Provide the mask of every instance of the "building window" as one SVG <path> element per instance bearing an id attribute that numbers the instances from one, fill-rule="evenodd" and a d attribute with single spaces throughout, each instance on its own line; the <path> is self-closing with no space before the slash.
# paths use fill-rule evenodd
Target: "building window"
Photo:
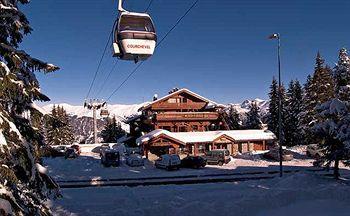
<path id="1" fill-rule="evenodd" d="M 179 129 L 179 132 L 187 132 L 187 127 L 183 126 L 182 125 Z"/>
<path id="2" fill-rule="evenodd" d="M 195 131 L 193 132 L 198 131 L 198 125 L 192 125 L 192 130 Z"/>
<path id="3" fill-rule="evenodd" d="M 162 129 L 169 131 L 171 131 L 171 127 L 169 126 L 163 126 Z"/>
<path id="4" fill-rule="evenodd" d="M 177 103 L 177 99 L 175 98 L 169 98 L 168 101 L 168 103 Z"/>
<path id="5" fill-rule="evenodd" d="M 182 98 L 182 102 L 185 103 L 187 103 L 187 98 Z"/>
<path id="6" fill-rule="evenodd" d="M 177 126 L 173 126 L 173 131 L 171 132 L 178 132 L 178 127 Z"/>
<path id="7" fill-rule="evenodd" d="M 205 145 L 203 144 L 198 144 L 198 153 L 200 154 L 204 154 L 205 152 Z"/>

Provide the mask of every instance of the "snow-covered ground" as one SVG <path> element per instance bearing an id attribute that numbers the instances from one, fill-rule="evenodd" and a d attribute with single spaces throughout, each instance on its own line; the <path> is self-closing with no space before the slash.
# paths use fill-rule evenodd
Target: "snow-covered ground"
<path id="1" fill-rule="evenodd" d="M 216 183 L 181 185 L 169 185 L 126 187 L 122 186 L 114 187 L 94 187 L 70 189 L 62 189 L 63 198 L 50 202 L 55 215 L 133 215 L 137 216 L 144 215 L 199 215 L 204 216 L 209 215 L 224 216 L 235 215 L 253 215 L 264 216 L 285 215 L 283 216 L 308 215 L 326 216 L 333 215 L 349 215 L 350 209 L 350 183 L 346 181 L 337 181 L 316 173 L 303 171 L 312 168 L 312 159 L 305 157 L 305 148 L 299 147 L 293 149 L 295 153 L 295 160 L 284 162 L 285 170 L 298 169 L 302 172 L 285 174 L 283 178 L 276 177 L 272 179 L 223 183 Z M 104 168 L 100 163 L 99 156 L 92 153 L 86 153 L 77 159 L 67 161 L 63 158 L 45 159 L 45 164 L 51 176 L 60 181 L 102 179 L 111 179 L 161 177 L 181 177 L 191 175 L 205 175 L 244 172 L 279 170 L 278 162 L 269 161 L 261 158 L 261 152 L 255 152 L 250 155 L 246 155 L 235 158 L 228 164 L 221 167 L 217 166 L 208 166 L 203 169 L 183 169 L 171 172 L 155 168 L 152 162 L 146 160 L 145 167 L 129 167 L 123 163 L 120 167 L 112 168 Z M 342 174 L 349 174 L 349 169 L 342 169 Z"/>
<path id="2" fill-rule="evenodd" d="M 207 184 L 134 187 L 110 187 L 75 189 L 62 189 L 63 198 L 52 203 L 55 215 L 116 215 L 120 216 L 127 215 L 141 216 L 146 215 L 176 215 L 186 216 L 199 215 L 204 216 L 209 215 L 224 216 L 235 215 L 251 215 L 268 216 L 281 215 L 286 216 L 305 215 L 330 216 L 334 215 L 341 216 L 349 215 L 350 209 L 350 186 L 346 182 L 338 181 L 314 174 L 299 173 L 287 175 L 285 177 L 266 180 L 240 182 Z"/>
<path id="3" fill-rule="evenodd" d="M 250 155 L 243 155 L 231 158 L 231 162 L 221 167 L 213 165 L 209 165 L 202 169 L 187 169 L 183 168 L 177 171 L 168 171 L 155 168 L 154 163 L 145 159 L 145 166 L 139 167 L 130 167 L 125 164 L 124 158 L 120 167 L 112 167 L 106 168 L 101 165 L 99 154 L 93 153 L 83 152 L 79 158 L 75 159 L 65 159 L 61 157 L 55 158 L 47 158 L 44 160 L 44 164 L 48 169 L 49 173 L 55 180 L 60 181 L 92 180 L 105 179 L 114 179 L 148 177 L 169 177 L 174 176 L 197 175 L 219 174 L 263 171 L 279 171 L 279 162 L 275 161 L 267 160 L 262 157 L 262 152 L 254 152 Z M 284 170 L 307 169 L 313 168 L 313 159 L 307 157 L 305 151 L 305 147 L 296 147 L 291 150 L 295 152 L 293 161 L 283 161 Z M 341 174 L 345 174 L 349 175 L 349 169 L 341 165 Z"/>
<path id="4" fill-rule="evenodd" d="M 209 165 L 202 169 L 185 169 L 183 168 L 178 171 L 171 171 L 171 172 L 164 170 L 155 168 L 152 162 L 148 161 L 145 161 L 145 166 L 141 167 L 128 167 L 123 160 L 121 167 L 112 167 L 106 168 L 101 165 L 99 155 L 92 153 L 85 153 L 77 159 L 51 158 L 44 159 L 44 164 L 48 169 L 51 176 L 58 181 L 75 180 L 107 179 L 114 178 L 127 178 L 148 177 L 171 176 L 196 175 L 229 173 L 254 171 L 279 170 L 279 162 L 262 159 L 260 155 L 255 154 L 255 155 L 236 158 L 232 158 L 231 162 L 221 167 L 219 166 Z M 304 156 L 300 154 L 295 154 L 300 156 L 295 159 L 284 163 L 286 169 L 297 169 L 305 167 L 312 167 L 313 159 L 308 159 Z"/>

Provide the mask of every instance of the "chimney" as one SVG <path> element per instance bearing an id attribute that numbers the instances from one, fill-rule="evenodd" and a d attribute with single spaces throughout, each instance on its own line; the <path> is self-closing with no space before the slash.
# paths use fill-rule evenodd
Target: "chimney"
<path id="1" fill-rule="evenodd" d="M 153 97 L 153 101 L 159 100 L 158 99 L 158 95 L 156 94 L 155 93 Z"/>

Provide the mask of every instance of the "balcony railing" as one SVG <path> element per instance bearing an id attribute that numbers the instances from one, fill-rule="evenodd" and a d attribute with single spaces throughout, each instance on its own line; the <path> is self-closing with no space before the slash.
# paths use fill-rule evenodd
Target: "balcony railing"
<path id="1" fill-rule="evenodd" d="M 205 102 L 191 103 L 192 102 L 186 103 L 169 103 L 167 102 L 163 103 L 154 104 L 151 109 L 158 110 L 182 110 L 180 109 L 189 110 L 196 110 L 203 109 L 206 105 L 206 103 Z"/>
<path id="2" fill-rule="evenodd" d="M 183 120 L 190 121 L 199 121 L 216 120 L 219 118 L 219 114 L 214 112 L 168 112 L 166 113 L 160 113 L 156 115 L 156 120 L 159 121 L 179 121 Z"/>

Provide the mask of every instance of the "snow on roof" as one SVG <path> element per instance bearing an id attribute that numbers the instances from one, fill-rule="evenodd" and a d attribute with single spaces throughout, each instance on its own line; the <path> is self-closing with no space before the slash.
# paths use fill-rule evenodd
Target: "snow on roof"
<path id="1" fill-rule="evenodd" d="M 208 103 L 208 106 L 216 106 L 219 104 L 217 103 L 212 101 L 200 95 L 189 90 L 185 88 L 183 88 L 171 93 L 161 98 L 147 104 L 143 107 L 141 107 L 141 109 L 145 109 L 156 103 L 164 100 L 174 95 L 185 92 L 204 101 Z"/>
<path id="2" fill-rule="evenodd" d="M 169 135 L 171 136 L 171 132 L 170 132 L 166 130 L 161 129 L 157 129 L 155 130 L 154 130 L 142 136 L 136 140 L 136 143 L 141 143 L 148 142 L 149 140 L 162 134 Z"/>
<path id="3" fill-rule="evenodd" d="M 117 140 L 117 143 L 123 143 L 131 139 L 132 137 L 133 139 L 133 137 L 125 135 L 123 136 Z"/>
<path id="4" fill-rule="evenodd" d="M 137 114 L 137 115 L 132 116 L 125 119 L 127 120 L 123 121 L 128 124 L 129 123 L 134 121 L 135 120 L 139 119 L 142 115 Z"/>
<path id="5" fill-rule="evenodd" d="M 266 140 L 273 140 L 277 138 L 271 131 L 265 130 L 239 130 L 217 131 L 191 132 L 170 132 L 166 130 L 161 129 L 157 129 L 137 139 L 136 142 L 139 144 L 147 142 L 151 139 L 159 136 L 163 134 L 183 142 L 186 143 L 199 143 L 212 142 L 216 139 L 220 137 L 225 135 L 237 141 L 243 141 Z"/>
<path id="6" fill-rule="evenodd" d="M 225 134 L 233 138 L 237 141 L 256 140 L 272 140 L 276 139 L 276 138 L 275 134 L 270 131 L 266 130 L 233 130 L 229 131 L 225 131 Z"/>

